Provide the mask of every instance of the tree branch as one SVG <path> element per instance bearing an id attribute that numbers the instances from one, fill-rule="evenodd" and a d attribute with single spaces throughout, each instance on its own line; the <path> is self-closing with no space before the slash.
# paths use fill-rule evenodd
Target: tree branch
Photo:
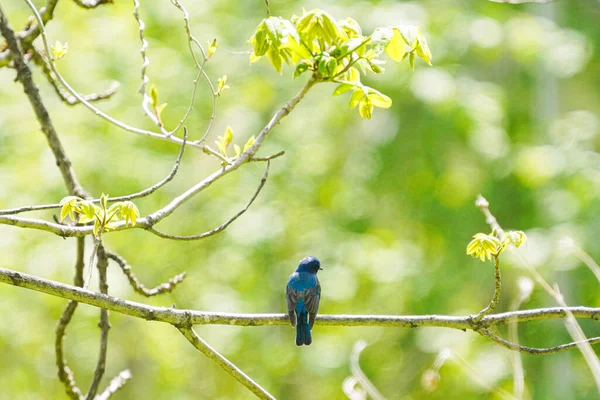
<path id="1" fill-rule="evenodd" d="M 163 322 L 178 326 L 212 324 L 247 326 L 284 325 L 290 324 L 288 314 L 249 314 L 227 313 L 185 310 L 163 307 L 157 307 L 122 299 L 23 273 L 0 268 L 0 282 L 37 291 L 58 297 L 72 300 L 142 319 Z M 318 315 L 315 324 L 326 326 L 375 326 L 413 328 L 422 326 L 435 327 L 444 327 L 465 330 L 483 329 L 498 325 L 503 325 L 513 321 L 522 322 L 538 320 L 564 318 L 568 312 L 578 318 L 600 320 L 600 308 L 584 307 L 551 307 L 487 315 L 479 323 L 475 323 L 471 316 L 424 315 L 416 316 L 374 315 Z"/>
<path id="2" fill-rule="evenodd" d="M 131 372 L 127 369 L 122 371 L 114 378 L 113 378 L 104 392 L 96 397 L 95 400 L 107 400 L 115 393 L 125 385 L 132 377 Z"/>
<path id="3" fill-rule="evenodd" d="M 22 84 L 35 113 L 44 134 L 53 153 L 61 173 L 70 193 L 82 197 L 86 197 L 86 193 L 79 183 L 73 170 L 70 161 L 67 157 L 50 118 L 48 111 L 43 103 L 38 90 L 33 80 L 31 71 L 26 64 L 17 38 L 10 26 L 0 5 L 0 31 L 6 40 L 14 62 L 17 73 L 17 78 Z M 34 6 L 35 13 L 40 16 Z"/>
<path id="4" fill-rule="evenodd" d="M 278 111 L 273 116 L 257 137 L 253 145 L 231 163 L 210 175 L 173 200 L 163 208 L 143 218 L 139 218 L 135 226 L 128 226 L 122 221 L 115 223 L 111 232 L 134 228 L 143 229 L 148 229 L 171 214 L 183 204 L 195 195 L 208 187 L 217 180 L 235 170 L 245 163 L 251 160 L 270 132 L 283 118 L 287 116 L 304 97 L 309 90 L 317 83 L 316 79 L 313 75 L 301 89 L 299 93 L 295 96 Z M 70 226 L 52 223 L 43 220 L 23 218 L 7 215 L 0 215 L 0 223 L 25 228 L 31 228 L 54 233 L 62 237 L 78 237 L 93 234 L 93 226 Z"/>
<path id="5" fill-rule="evenodd" d="M 186 273 L 184 272 L 175 276 L 167 281 L 169 282 L 161 284 L 151 289 L 147 289 L 138 279 L 132 271 L 131 267 L 127 264 L 126 260 L 115 253 L 107 252 L 106 254 L 108 258 L 113 260 L 118 264 L 125 275 L 128 279 L 133 289 L 138 293 L 147 297 L 159 295 L 163 293 L 170 292 L 180 283 L 184 280 Z"/>
<path id="6" fill-rule="evenodd" d="M 479 322 L 480 320 L 491 312 L 493 312 L 498 303 L 500 295 L 501 285 L 500 263 L 498 254 L 494 256 L 495 280 L 495 287 L 493 296 L 489 304 L 476 315 L 473 318 L 475 322 Z"/>
<path id="7" fill-rule="evenodd" d="M 274 400 L 275 398 L 236 366 L 218 352 L 199 336 L 196 333 L 191 327 L 181 326 L 176 326 L 179 330 L 192 345 L 206 356 L 212 360 L 246 387 L 260 399 Z"/>
<path id="8" fill-rule="evenodd" d="M 185 241 L 200 240 L 214 235 L 224 230 L 239 217 L 246 212 L 257 197 L 267 181 L 270 164 L 270 160 L 267 160 L 267 164 L 262 178 L 257 189 L 254 194 L 242 210 L 241 210 L 223 224 L 211 230 L 198 235 L 186 236 L 181 236 L 166 234 L 159 231 L 152 227 L 147 230 L 162 238 Z"/>
<path id="9" fill-rule="evenodd" d="M 538 355 L 551 354 L 570 349 L 576 348 L 583 343 L 593 344 L 600 343 L 600 337 L 589 338 L 585 340 L 573 342 L 549 348 L 538 348 L 525 346 L 508 341 L 494 334 L 487 329 L 483 329 L 479 331 L 480 334 L 509 349 L 532 355 Z"/>
<path id="10" fill-rule="evenodd" d="M 97 365 L 94 374 L 93 380 L 85 400 L 93 400 L 98 390 L 98 387 L 105 371 L 105 367 L 108 343 L 108 334 L 111 327 L 108 320 L 108 311 L 105 309 L 101 309 L 99 326 L 101 330 L 100 343 L 100 347 Z M 97 251 L 98 255 L 97 267 L 99 275 L 99 285 L 100 293 L 104 294 L 108 294 L 107 275 L 108 259 L 103 245 L 100 244 Z"/>
<path id="11" fill-rule="evenodd" d="M 64 357 L 63 345 L 66 328 L 70 321 L 78 304 L 75 300 L 70 300 L 67 305 L 56 327 L 55 350 L 56 362 L 58 370 L 58 377 L 65 387 L 66 394 L 73 400 L 82 400 L 83 396 L 73 377 L 73 373 L 67 365 L 66 359 Z M 77 253 L 75 267 L 75 273 L 74 282 L 77 287 L 83 286 L 83 271 L 85 264 L 84 258 L 85 238 L 77 238 Z"/>

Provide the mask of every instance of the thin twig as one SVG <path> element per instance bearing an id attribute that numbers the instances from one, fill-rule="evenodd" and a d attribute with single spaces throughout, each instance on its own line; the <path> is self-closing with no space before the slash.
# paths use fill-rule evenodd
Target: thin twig
<path id="1" fill-rule="evenodd" d="M 234 364 L 222 355 L 199 336 L 196 333 L 191 327 L 179 326 L 177 328 L 192 345 L 222 368 L 245 386 L 260 399 L 274 400 L 275 398 Z"/>
<path id="2" fill-rule="evenodd" d="M 230 164 L 213 173 L 174 199 L 163 208 L 143 218 L 138 219 L 136 224 L 132 227 L 122 221 L 116 222 L 112 228 L 111 232 L 134 228 L 141 229 L 147 229 L 170 215 L 178 208 L 194 196 L 209 187 L 213 182 L 234 171 L 253 158 L 265 139 L 280 121 L 288 115 L 305 96 L 308 92 L 318 81 L 313 75 L 305 84 L 296 96 L 278 110 L 258 135 L 253 145 Z M 63 237 L 76 237 L 89 235 L 93 233 L 93 226 L 67 226 L 36 219 L 22 218 L 10 215 L 0 215 L 0 224 L 11 225 L 24 228 L 31 228 L 51 232 Z"/>
<path id="3" fill-rule="evenodd" d="M 110 202 L 129 200 L 148 196 L 173 179 L 178 171 L 187 141 L 187 128 L 184 128 L 184 135 L 182 145 L 176 160 L 169 174 L 163 179 L 150 187 L 139 192 L 128 195 L 108 198 L 107 201 Z M 24 212 L 26 212 L 61 208 L 61 204 L 55 204 L 32 206 L 26 206 L 12 209 L 0 210 L 0 215 L 12 215 Z M 95 203 L 100 203 L 100 199 L 89 199 L 88 201 Z"/>
<path id="4" fill-rule="evenodd" d="M 168 281 L 148 290 L 139 280 L 135 275 L 125 259 L 115 253 L 107 252 L 106 254 L 109 259 L 111 259 L 117 263 L 129 281 L 133 289 L 138 293 L 144 296 L 149 297 L 159 295 L 163 293 L 170 292 L 180 283 L 184 280 L 186 273 L 184 272 L 175 276 Z"/>
<path id="5" fill-rule="evenodd" d="M 184 116 L 178 125 L 170 134 L 175 133 L 185 121 L 189 115 L 193 107 L 198 81 L 201 74 L 210 89 L 213 98 L 211 115 L 208 122 L 207 127 L 202 137 L 194 143 L 199 144 L 203 143 L 210 131 L 216 118 L 218 96 L 210 79 L 204 69 L 205 64 L 208 60 L 208 56 L 200 42 L 193 36 L 189 23 L 189 15 L 187 11 L 178 0 L 171 0 L 171 3 L 181 11 L 183 15 L 185 31 L 188 37 L 188 46 L 196 67 L 198 74 L 193 82 L 193 88 L 191 100 Z M 193 49 L 192 44 L 195 44 L 201 52 L 203 59 L 201 64 L 199 62 Z"/>
<path id="6" fill-rule="evenodd" d="M 279 157 L 284 155 L 285 153 L 285 151 L 281 151 L 279 152 L 266 157 L 253 157 L 249 159 L 249 161 L 254 162 L 262 162 L 271 160 Z"/>
<path id="7" fill-rule="evenodd" d="M 487 315 L 491 312 L 493 312 L 498 303 L 500 295 L 501 287 L 501 281 L 500 266 L 499 255 L 495 255 L 494 258 L 495 280 L 495 287 L 493 296 L 489 304 L 476 315 L 473 318 L 475 322 L 480 321 L 483 317 Z"/>
<path id="8" fill-rule="evenodd" d="M 584 343 L 593 344 L 600 343 L 600 337 L 589 338 L 582 341 L 569 343 L 547 348 L 538 348 L 525 346 L 508 341 L 492 333 L 487 329 L 483 329 L 478 332 L 484 336 L 489 338 L 495 342 L 509 349 L 532 355 L 540 355 L 556 353 L 562 351 L 575 348 Z"/>
<path id="9" fill-rule="evenodd" d="M 24 61 L 22 52 L 14 32 L 10 27 L 3 10 L 0 5 L 0 31 L 6 40 L 8 44 L 17 72 L 17 78 L 22 84 L 35 113 L 42 130 L 54 155 L 58 167 L 70 193 L 81 197 L 85 197 L 86 193 L 78 182 L 75 173 L 59 139 L 49 115 L 48 111 L 43 103 L 38 90 L 33 80 L 31 71 Z M 38 22 L 43 25 L 42 18 L 35 7 L 31 3 L 31 6 L 38 18 Z"/>
<path id="10" fill-rule="evenodd" d="M 181 144 L 182 139 L 172 136 L 167 136 L 163 134 L 142 129 L 131 126 L 108 115 L 83 98 L 78 92 L 74 90 L 60 73 L 57 68 L 53 58 L 49 56 L 47 61 L 55 75 L 65 89 L 71 93 L 75 98 L 95 114 L 116 126 L 129 132 L 134 133 Z M 42 19 L 39 13 L 33 4 L 31 0 L 25 0 L 25 1 L 33 13 L 40 27 L 42 41 L 45 50 L 48 55 L 52 54 Z M 193 143 L 190 143 L 191 146 L 199 147 Z"/>
<path id="11" fill-rule="evenodd" d="M 162 238 L 168 239 L 185 241 L 200 240 L 214 235 L 224 230 L 239 217 L 247 211 L 257 197 L 267 181 L 270 164 L 270 160 L 267 160 L 267 165 L 258 187 L 253 195 L 246 205 L 231 218 L 221 225 L 211 230 L 198 235 L 184 236 L 172 235 L 163 233 L 157 230 L 151 226 L 148 230 L 154 234 Z"/>
<path id="12" fill-rule="evenodd" d="M 88 269 L 88 273 L 87 277 L 83 286 L 84 289 L 87 289 L 91 280 L 93 268 L 93 264 L 95 259 L 96 254 L 100 245 L 101 245 L 101 239 L 98 237 L 94 237 L 93 240 L 94 245 L 92 253 L 90 257 Z"/>
<path id="13" fill-rule="evenodd" d="M 85 400 L 93 400 L 95 397 L 101 380 L 104 374 L 106 361 L 108 342 L 108 334 L 111 327 L 108 318 L 108 311 L 105 309 L 100 309 L 100 319 L 99 326 L 101 330 L 100 343 L 100 347 L 97 365 L 94 374 L 93 380 Z M 108 259 L 103 245 L 99 244 L 97 252 L 98 256 L 97 266 L 99 277 L 99 285 L 100 293 L 104 294 L 108 293 L 107 275 Z"/>
<path id="14" fill-rule="evenodd" d="M 65 89 L 60 85 L 50 67 L 45 59 L 38 50 L 34 48 L 32 54 L 31 58 L 42 70 L 48 81 L 52 86 L 57 94 L 66 105 L 73 106 L 81 103 Z M 92 93 L 82 96 L 87 102 L 96 102 L 109 99 L 116 93 L 119 86 L 118 81 L 112 81 L 107 89 L 101 93 Z"/>
<path id="15" fill-rule="evenodd" d="M 592 348 L 581 328 L 577 322 L 574 314 L 569 311 L 566 303 L 556 284 L 554 289 L 548 283 L 529 263 L 522 255 L 518 253 L 521 260 L 537 282 L 555 299 L 555 301 L 565 309 L 566 318 L 565 327 L 574 341 L 573 343 L 578 347 L 590 369 L 595 380 L 597 389 L 600 393 L 600 360 Z M 496 219 L 489 210 L 489 203 L 483 196 L 479 195 L 476 201 L 476 205 L 486 217 L 486 222 L 499 233 L 499 238 L 502 240 L 503 231 Z"/>
<path id="16" fill-rule="evenodd" d="M 130 370 L 127 369 L 122 371 L 114 378 L 113 378 L 104 392 L 97 396 L 96 396 L 95 400 L 107 400 L 127 383 L 132 377 Z"/>
<path id="17" fill-rule="evenodd" d="M 56 327 L 55 344 L 55 350 L 56 362 L 58 370 L 58 378 L 63 383 L 67 395 L 74 400 L 80 400 L 84 398 L 81 391 L 77 386 L 72 372 L 68 366 L 64 354 L 63 347 L 66 328 L 70 321 L 79 302 L 70 299 Z M 78 287 L 83 286 L 83 271 L 85 264 L 84 258 L 85 238 L 77 238 L 76 258 L 74 283 Z"/>
<path id="18" fill-rule="evenodd" d="M 212 324 L 246 326 L 289 325 L 289 316 L 283 313 L 273 314 L 250 314 L 211 312 L 179 309 L 168 307 L 157 307 L 122 299 L 23 273 L 0 268 L 0 282 L 83 303 L 146 320 L 159 321 L 175 325 L 190 324 Z M 372 326 L 414 328 L 419 326 L 442 327 L 464 330 L 482 329 L 498 325 L 504 325 L 513 321 L 524 322 L 529 321 L 564 318 L 569 312 L 577 318 L 600 320 L 600 308 L 582 307 L 554 307 L 486 315 L 478 324 L 474 323 L 471 316 L 422 315 L 413 316 L 407 315 L 318 315 L 315 324 L 322 326 Z"/>
<path id="19" fill-rule="evenodd" d="M 16 34 L 17 37 L 26 51 L 32 48 L 32 42 L 39 36 L 40 32 L 39 25 L 28 21 L 24 30 Z M 53 13 L 59 0 L 47 0 L 46 4 L 39 12 L 44 23 L 45 24 L 53 18 Z M 7 49 L 0 53 L 0 68 L 8 65 L 11 60 L 10 53 L 10 49 Z"/>

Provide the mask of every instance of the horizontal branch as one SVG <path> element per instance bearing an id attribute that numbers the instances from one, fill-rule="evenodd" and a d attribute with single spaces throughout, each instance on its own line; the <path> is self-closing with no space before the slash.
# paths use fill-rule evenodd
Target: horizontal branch
<path id="1" fill-rule="evenodd" d="M 200 234 L 187 236 L 172 235 L 161 232 L 152 227 L 151 226 L 148 230 L 152 233 L 162 238 L 174 240 L 186 241 L 199 240 L 215 235 L 226 229 L 226 228 L 247 211 L 257 197 L 267 181 L 270 164 L 270 160 L 267 160 L 267 164 L 262 178 L 257 189 L 251 198 L 244 207 L 224 223 L 217 227 L 209 231 Z"/>
<path id="2" fill-rule="evenodd" d="M 570 349 L 576 348 L 583 343 L 595 344 L 600 343 L 600 337 L 589 338 L 581 341 L 577 341 L 548 348 L 540 348 L 525 346 L 506 340 L 494 334 L 487 329 L 480 330 L 480 334 L 509 349 L 532 355 L 538 355 L 551 354 Z"/>
<path id="3" fill-rule="evenodd" d="M 243 314 L 200 311 L 151 306 L 94 292 L 70 285 L 61 283 L 6 269 L 0 267 L 0 282 L 41 292 L 66 299 L 72 300 L 120 313 L 147 320 L 164 322 L 179 326 L 210 324 L 245 326 L 289 325 L 288 315 L 283 313 L 271 314 Z M 443 327 L 464 330 L 476 330 L 516 322 L 523 322 L 536 320 L 564 318 L 568 310 L 577 318 L 600 320 L 600 308 L 581 307 L 557 307 L 515 311 L 488 315 L 478 322 L 474 322 L 472 316 L 418 315 L 414 316 L 384 315 L 318 315 L 315 323 L 319 325 L 334 326 L 371 326 L 412 328 L 417 327 Z"/>
<path id="4" fill-rule="evenodd" d="M 244 164 L 253 160 L 256 153 L 270 132 L 283 118 L 287 116 L 317 82 L 315 77 L 311 77 L 294 97 L 277 111 L 257 136 L 253 145 L 228 165 L 216 171 L 174 199 L 164 207 L 145 217 L 138 219 L 136 225 L 132 227 L 127 225 L 122 221 L 116 222 L 112 228 L 111 232 L 134 228 L 141 229 L 148 229 L 171 214 L 194 196 L 207 188 L 213 183 L 224 176 L 238 169 Z M 93 231 L 93 226 L 69 226 L 37 219 L 23 218 L 10 215 L 0 215 L 0 224 L 43 230 L 64 237 L 78 237 L 91 235 Z M 272 157 L 279 156 L 280 152 Z"/>

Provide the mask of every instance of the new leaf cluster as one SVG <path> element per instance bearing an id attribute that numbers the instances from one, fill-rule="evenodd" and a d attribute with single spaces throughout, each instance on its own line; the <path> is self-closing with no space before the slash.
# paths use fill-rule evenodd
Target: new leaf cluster
<path id="1" fill-rule="evenodd" d="M 369 36 L 363 35 L 361 27 L 356 20 L 349 18 L 337 20 L 325 11 L 314 9 L 288 20 L 281 17 L 269 17 L 262 20 L 249 41 L 254 47 L 249 59 L 254 63 L 265 55 L 276 71 L 281 72 L 283 63 L 295 66 L 294 79 L 310 70 L 314 79 L 320 82 L 334 82 L 340 85 L 333 91 L 333 96 L 351 92 L 349 108 L 357 107 L 361 118 L 371 118 L 374 107 L 389 108 L 393 102 L 390 98 L 375 89 L 361 84 L 361 76 L 371 72 L 376 74 L 383 73 L 385 61 L 379 58 L 385 53 L 394 60 L 399 62 L 407 58 L 412 69 L 417 55 L 431 66 L 432 55 L 426 40 L 421 34 L 418 26 L 398 26 L 378 28 Z"/>

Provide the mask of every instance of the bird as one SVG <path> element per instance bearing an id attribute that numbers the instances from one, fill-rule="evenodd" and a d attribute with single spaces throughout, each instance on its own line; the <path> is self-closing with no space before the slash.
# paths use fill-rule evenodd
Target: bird
<path id="1" fill-rule="evenodd" d="M 287 308 L 291 325 L 296 328 L 296 337 L 295 342 L 297 346 L 308 345 L 312 344 L 312 337 L 311 332 L 318 310 L 321 294 L 321 287 L 317 276 L 317 272 L 322 269 L 319 261 L 316 257 L 308 256 L 301 260 L 295 272 L 290 275 L 286 288 L 286 296 Z"/>

